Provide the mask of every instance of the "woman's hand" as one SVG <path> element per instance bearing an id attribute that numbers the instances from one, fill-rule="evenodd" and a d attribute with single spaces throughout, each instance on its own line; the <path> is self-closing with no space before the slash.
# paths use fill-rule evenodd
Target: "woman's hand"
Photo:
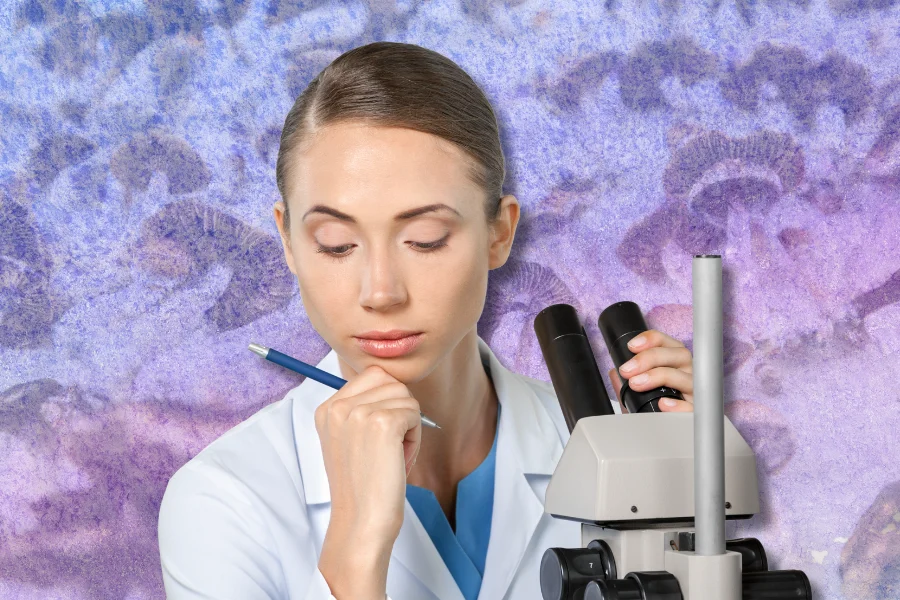
<path id="1" fill-rule="evenodd" d="M 628 379 L 629 387 L 637 391 L 643 391 L 663 386 L 674 388 L 682 393 L 684 400 L 661 398 L 659 404 L 661 410 L 665 412 L 693 412 L 693 402 L 692 354 L 681 342 L 657 330 L 648 330 L 629 340 L 628 347 L 636 355 L 620 367 L 623 376 Z M 611 369 L 609 374 L 623 413 L 629 412 L 620 398 L 620 391 L 623 383 L 616 369 Z M 674 402 L 673 406 L 666 405 L 667 400 Z"/>
<path id="2" fill-rule="evenodd" d="M 418 401 L 412 398 L 407 387 L 378 366 L 371 366 L 360 373 L 315 410 L 315 417 L 331 494 L 331 515 L 319 563 L 320 569 L 336 598 L 384 598 L 387 572 L 391 551 L 403 521 L 407 475 L 419 451 L 422 427 Z"/>

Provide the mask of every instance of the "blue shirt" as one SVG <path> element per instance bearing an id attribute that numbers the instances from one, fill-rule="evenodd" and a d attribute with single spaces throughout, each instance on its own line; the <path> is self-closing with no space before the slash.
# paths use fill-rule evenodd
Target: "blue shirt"
<path id="1" fill-rule="evenodd" d="M 466 600 L 476 600 L 481 586 L 491 528 L 497 436 L 497 432 L 489 454 L 479 466 L 458 483 L 455 510 L 456 533 L 453 531 L 446 516 L 432 491 L 418 486 L 407 484 L 406 497 L 448 568 Z M 498 404 L 498 427 L 500 408 Z"/>

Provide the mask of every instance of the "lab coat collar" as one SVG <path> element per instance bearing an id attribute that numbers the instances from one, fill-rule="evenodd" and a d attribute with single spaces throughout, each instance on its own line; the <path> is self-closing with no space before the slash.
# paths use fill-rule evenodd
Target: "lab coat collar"
<path id="1" fill-rule="evenodd" d="M 480 599 L 502 598 L 510 584 L 543 512 L 543 493 L 548 477 L 542 477 L 543 486 L 536 490 L 526 475 L 551 475 L 563 451 L 563 445 L 553 421 L 527 378 L 514 374 L 502 365 L 484 341 L 479 337 L 478 346 L 482 359 L 488 366 L 501 406 L 496 459 L 494 496 L 491 531 Z M 307 378 L 301 385 L 294 389 L 293 423 L 305 497 L 307 505 L 330 503 L 330 492 L 320 443 L 314 421 L 314 409 L 334 394 L 333 389 Z M 462 600 L 461 592 L 408 501 L 405 504 L 404 521 L 392 554 L 441 600 Z M 340 376 L 337 355 L 333 350 L 317 365 L 321 370 Z"/>

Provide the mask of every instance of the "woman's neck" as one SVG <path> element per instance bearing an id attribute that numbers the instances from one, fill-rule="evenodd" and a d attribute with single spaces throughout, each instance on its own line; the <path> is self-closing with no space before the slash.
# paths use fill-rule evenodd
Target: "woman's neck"
<path id="1" fill-rule="evenodd" d="M 429 375 L 422 380 L 408 386 L 413 396 L 419 401 L 422 412 L 440 425 L 441 429 L 423 427 L 421 449 L 415 466 L 410 473 L 408 483 L 436 490 L 440 488 L 455 488 L 457 482 L 477 467 L 487 455 L 493 443 L 497 425 L 498 401 L 493 384 L 485 371 L 479 352 L 477 335 L 474 328 Z"/>

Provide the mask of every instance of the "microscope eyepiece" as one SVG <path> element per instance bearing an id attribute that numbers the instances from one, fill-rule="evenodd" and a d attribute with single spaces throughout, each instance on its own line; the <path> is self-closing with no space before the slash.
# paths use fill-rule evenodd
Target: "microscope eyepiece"
<path id="1" fill-rule="evenodd" d="M 648 329 L 646 322 L 640 309 L 636 303 L 629 301 L 623 301 L 612 304 L 600 314 L 598 325 L 612 359 L 617 368 L 635 355 L 626 347 L 628 342 L 642 332 Z"/>
<path id="2" fill-rule="evenodd" d="M 588 339 L 575 308 L 567 304 L 556 304 L 543 309 L 534 320 L 535 332 L 569 431 L 573 430 L 578 419 L 588 416 L 615 414 L 604 385 Z"/>
<path id="3" fill-rule="evenodd" d="M 608 306 L 599 316 L 598 325 L 616 369 L 636 355 L 628 349 L 627 345 L 630 340 L 648 329 L 646 322 L 640 309 L 636 303 L 629 301 L 621 301 Z M 631 389 L 628 385 L 627 379 L 619 373 L 620 378 L 624 382 L 619 394 L 629 413 L 648 412 L 662 412 L 657 403 L 662 396 L 684 399 L 682 393 L 672 388 L 661 387 L 641 392 Z"/>

